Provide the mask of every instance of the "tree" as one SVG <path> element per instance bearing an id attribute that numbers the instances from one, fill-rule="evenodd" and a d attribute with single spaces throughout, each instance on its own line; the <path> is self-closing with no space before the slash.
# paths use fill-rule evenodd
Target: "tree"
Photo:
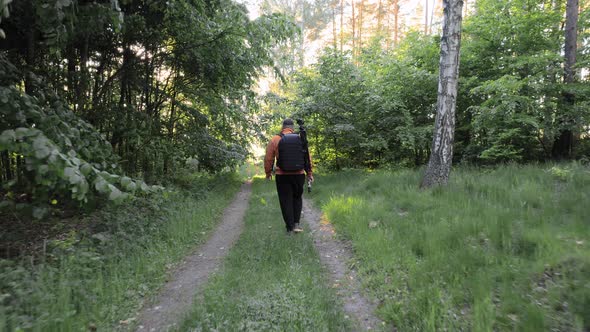
<path id="1" fill-rule="evenodd" d="M 438 185 L 444 185 L 448 182 L 453 154 L 453 142 L 455 126 L 455 112 L 458 83 L 462 14 L 463 0 L 443 0 L 444 11 L 443 28 L 440 50 L 440 67 L 436 116 L 433 137 L 432 149 L 428 165 L 420 187 L 430 187 Z"/>
<path id="2" fill-rule="evenodd" d="M 564 82 L 566 85 L 574 83 L 575 79 L 575 70 L 577 46 L 577 25 L 579 10 L 579 0 L 567 0 L 565 30 L 564 65 Z M 562 114 L 559 120 L 564 127 L 560 131 L 553 145 L 553 156 L 558 159 L 570 157 L 572 148 L 573 134 Z M 575 95 L 568 91 L 563 91 L 563 108 L 567 109 L 571 109 L 575 102 Z"/>
<path id="3" fill-rule="evenodd" d="M 394 45 L 396 45 L 397 47 L 399 36 L 399 8 L 400 10 L 399 0 L 393 0 L 393 4 L 394 22 Z"/>
<path id="4" fill-rule="evenodd" d="M 242 162 L 247 154 L 247 147 L 260 131 L 253 116 L 257 110 L 255 95 L 250 89 L 263 68 L 273 65 L 271 49 L 288 41 L 297 31 L 292 19 L 280 14 L 269 14 L 250 21 L 245 7 L 232 0 L 157 0 L 147 3 L 139 0 L 111 1 L 52 1 L 20 0 L 10 4 L 10 17 L 6 18 L 7 8 L 0 7 L 3 12 L 0 48 L 0 144 L 0 215 L 4 216 L 4 210 L 20 209 L 23 196 L 29 202 L 34 216 L 41 217 L 49 210 L 51 201 L 85 203 L 102 194 L 113 200 L 128 196 L 123 194 L 147 188 L 144 183 L 131 181 L 130 177 L 141 177 L 149 182 L 160 182 L 188 158 L 198 159 L 200 169 L 215 172 Z"/>

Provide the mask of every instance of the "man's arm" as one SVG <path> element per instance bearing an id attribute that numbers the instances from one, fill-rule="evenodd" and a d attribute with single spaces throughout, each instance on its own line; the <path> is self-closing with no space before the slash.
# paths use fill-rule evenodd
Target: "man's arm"
<path id="1" fill-rule="evenodd" d="M 267 179 L 271 179 L 272 177 L 272 171 L 274 163 L 275 157 L 275 153 L 276 153 L 273 141 L 273 139 L 271 139 L 266 148 L 266 152 L 264 160 L 264 164 L 266 177 Z"/>
<path id="2" fill-rule="evenodd" d="M 309 149 L 308 147 L 308 152 L 309 160 L 308 158 L 309 164 L 309 170 L 306 170 L 306 172 L 308 179 L 312 182 L 314 181 L 313 172 L 313 164 L 311 154 L 309 153 Z"/>

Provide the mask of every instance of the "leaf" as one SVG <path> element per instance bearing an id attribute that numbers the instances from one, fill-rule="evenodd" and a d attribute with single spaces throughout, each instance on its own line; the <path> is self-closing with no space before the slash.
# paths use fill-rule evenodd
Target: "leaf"
<path id="1" fill-rule="evenodd" d="M 125 186 L 126 191 L 130 192 L 134 192 L 137 188 L 137 186 L 134 182 L 130 182 L 127 186 Z"/>
<path id="2" fill-rule="evenodd" d="M 85 176 L 86 176 L 91 173 L 91 172 L 93 168 L 89 163 L 84 163 L 80 168 L 81 173 Z"/>
<path id="3" fill-rule="evenodd" d="M 120 180 L 120 184 L 124 187 L 126 187 L 130 184 L 128 183 L 132 183 L 132 179 L 131 179 L 128 177 L 122 177 Z"/>
<path id="4" fill-rule="evenodd" d="M 106 180 L 101 177 L 99 177 L 95 182 L 95 189 L 100 193 L 105 194 L 107 193 L 109 189 L 109 185 Z"/>
<path id="5" fill-rule="evenodd" d="M 12 143 L 14 143 L 16 139 L 16 135 L 14 130 L 4 130 L 0 136 L 0 149 L 4 150 L 5 149 Z"/>
<path id="6" fill-rule="evenodd" d="M 39 132 L 40 131 L 30 128 L 20 127 L 15 130 L 16 139 L 22 139 L 25 137 L 29 137 L 36 136 Z M 46 140 L 48 139 L 46 138 L 45 138 Z"/>
<path id="7" fill-rule="evenodd" d="M 141 183 L 140 181 L 140 187 L 142 191 L 147 192 L 148 192 L 150 188 L 149 187 L 146 183 L 142 181 Z"/>
<path id="8" fill-rule="evenodd" d="M 33 142 L 33 147 L 36 159 L 43 159 L 47 157 L 51 152 L 51 151 L 48 145 L 48 140 L 45 136 L 39 135 Z"/>
<path id="9" fill-rule="evenodd" d="M 83 180 L 79 183 L 79 188 L 80 190 L 79 194 L 80 198 L 84 198 L 88 192 L 89 188 L 89 184 L 88 183 L 85 179 L 81 179 Z"/>
<path id="10" fill-rule="evenodd" d="M 114 186 L 109 184 L 109 188 L 111 191 L 109 195 L 109 200 L 114 201 L 120 201 L 127 197 L 127 195 L 122 192 L 116 187 Z"/>
<path id="11" fill-rule="evenodd" d="M 68 178 L 72 176 L 73 174 L 74 176 L 75 170 L 73 167 L 66 167 L 64 170 L 64 176 Z"/>
<path id="12" fill-rule="evenodd" d="M 64 175 L 68 180 L 71 184 L 77 184 L 84 180 L 84 179 L 79 173 L 77 168 L 73 167 L 66 167 L 64 171 Z"/>

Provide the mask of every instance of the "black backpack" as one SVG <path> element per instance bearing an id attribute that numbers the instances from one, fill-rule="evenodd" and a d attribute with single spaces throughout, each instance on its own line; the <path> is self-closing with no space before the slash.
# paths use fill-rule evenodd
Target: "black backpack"
<path id="1" fill-rule="evenodd" d="M 278 158 L 277 165 L 281 170 L 288 171 L 299 171 L 305 169 L 305 156 L 303 144 L 299 134 L 284 134 L 280 133 L 281 139 L 278 144 Z"/>

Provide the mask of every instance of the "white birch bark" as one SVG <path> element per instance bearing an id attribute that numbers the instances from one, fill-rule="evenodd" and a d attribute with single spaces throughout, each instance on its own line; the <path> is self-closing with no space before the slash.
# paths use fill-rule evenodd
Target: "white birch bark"
<path id="1" fill-rule="evenodd" d="M 443 0 L 443 9 L 444 13 L 440 55 L 440 68 L 436 114 L 432 148 L 428 165 L 420 187 L 429 187 L 447 184 L 452 163 L 455 122 L 455 112 L 458 83 L 462 12 L 463 0 Z"/>

